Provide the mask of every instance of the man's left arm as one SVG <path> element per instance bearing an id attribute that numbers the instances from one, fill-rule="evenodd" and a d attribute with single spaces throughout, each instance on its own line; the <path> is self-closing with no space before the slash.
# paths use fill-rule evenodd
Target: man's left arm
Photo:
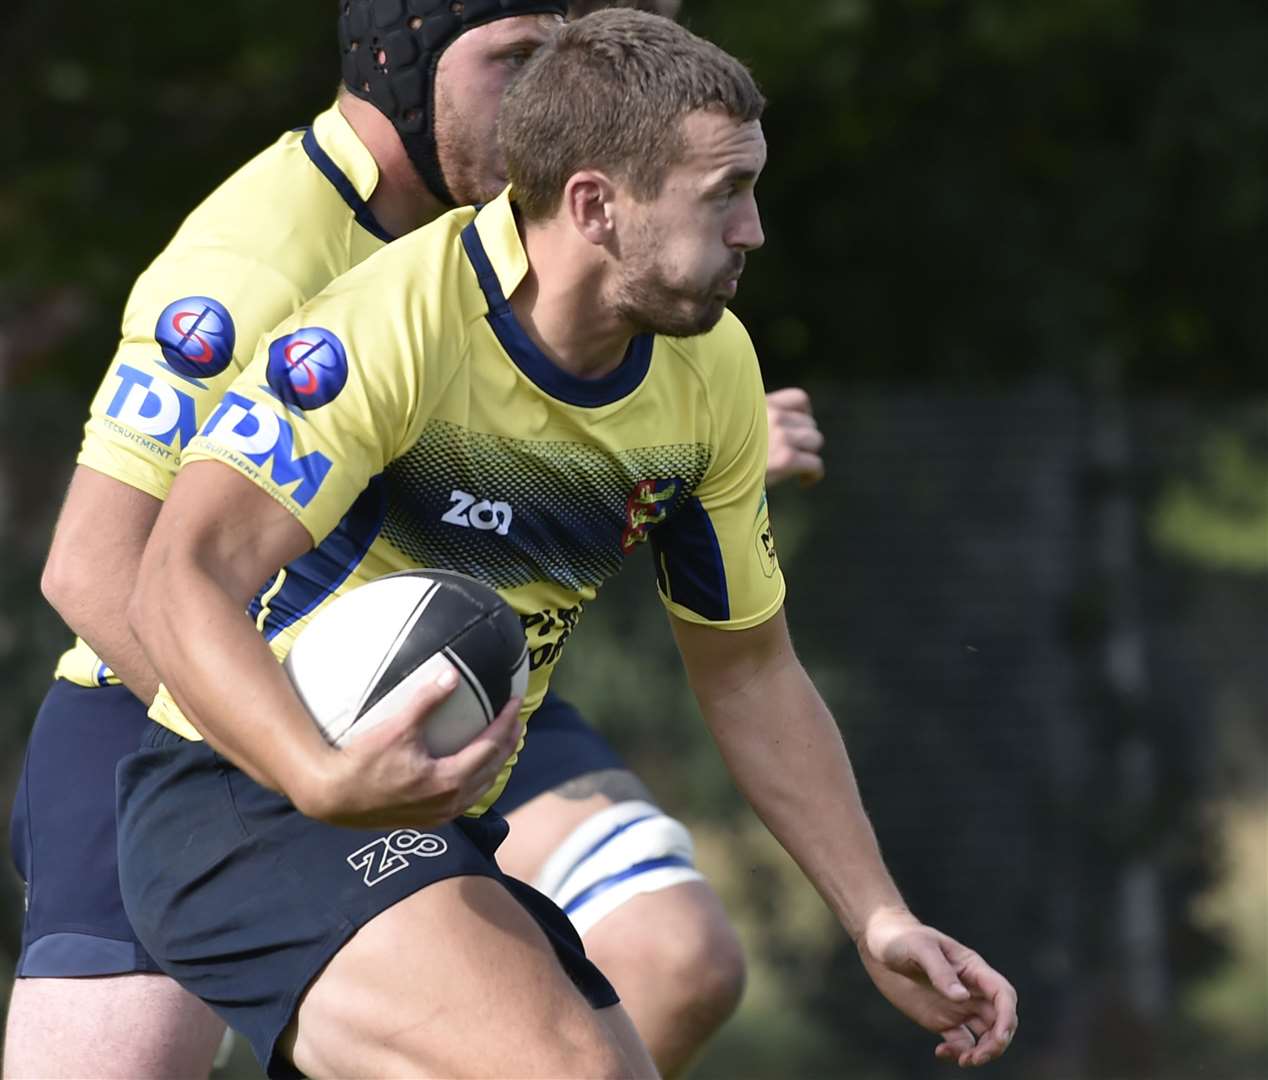
<path id="1" fill-rule="evenodd" d="M 882 859 L 875 835 L 864 810 L 845 747 L 835 721 L 793 651 L 782 610 L 771 619 L 745 630 L 723 630 L 671 616 L 674 633 L 700 708 L 736 784 L 770 830 L 802 868 L 856 944 L 868 974 L 887 999 L 919 1025 L 942 1036 L 936 1056 L 963 1065 L 982 1065 L 1004 1053 L 1016 1028 L 1016 994 L 1010 984 L 974 952 L 915 918 L 907 909 Z"/>

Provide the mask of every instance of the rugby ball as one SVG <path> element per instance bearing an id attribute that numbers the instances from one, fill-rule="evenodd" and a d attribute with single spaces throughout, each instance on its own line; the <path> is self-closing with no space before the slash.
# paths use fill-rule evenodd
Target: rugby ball
<path id="1" fill-rule="evenodd" d="M 429 569 L 389 574 L 349 591 L 323 608 L 297 637 L 283 665 L 297 693 L 328 740 L 338 747 L 397 712 L 418 688 L 435 678 L 438 666 L 448 661 L 458 671 L 459 685 L 427 718 L 421 734 L 429 752 L 440 757 L 460 750 L 495 718 L 511 696 L 524 697 L 529 669 L 527 646 L 519 617 L 493 589 L 463 574 Z"/>

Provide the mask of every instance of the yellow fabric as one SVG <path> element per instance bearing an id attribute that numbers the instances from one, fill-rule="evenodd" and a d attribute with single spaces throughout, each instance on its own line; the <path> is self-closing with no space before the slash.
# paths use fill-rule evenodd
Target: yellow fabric
<path id="1" fill-rule="evenodd" d="M 260 338 L 331 281 L 382 247 L 385 240 L 358 223 L 353 209 L 303 147 L 304 132 L 289 132 L 230 177 L 190 214 L 165 249 L 137 280 L 125 307 L 120 344 L 92 404 L 78 463 L 162 500 L 176 472 L 182 449 L 253 354 Z M 175 301 L 211 298 L 228 312 L 234 328 L 232 355 L 209 367 L 210 375 L 178 370 L 165 360 L 157 337 L 163 316 Z M 378 181 L 377 163 L 335 106 L 316 117 L 312 129 L 318 145 L 362 201 L 370 197 Z M 106 685 L 118 681 L 87 644 L 79 639 L 60 659 L 55 674 L 83 686 Z"/>
<path id="2" fill-rule="evenodd" d="M 184 461 L 221 460 L 264 489 L 304 525 L 317 547 L 271 585 L 258 609 L 258 624 L 281 658 L 310 615 L 333 597 L 385 573 L 423 566 L 463 571 L 495 587 L 524 620 L 533 660 L 525 713 L 534 710 L 583 607 L 640 542 L 654 543 L 662 601 L 681 618 L 729 629 L 752 627 L 775 614 L 785 591 L 769 533 L 764 487 L 767 439 L 764 397 L 756 356 L 742 325 L 728 312 L 712 332 L 692 339 L 637 339 L 619 370 L 590 383 L 566 375 L 534 348 L 507 308 L 485 292 L 462 233 L 472 219 L 503 296 L 512 293 L 528 266 L 506 193 L 480 211 L 460 209 L 392 245 L 346 274 L 272 333 L 185 452 Z M 170 697 L 162 691 L 150 715 L 176 732 L 197 737 Z M 491 805 L 505 782 L 505 774 L 478 809 Z M 316 395 L 294 397 L 292 384 Z"/>

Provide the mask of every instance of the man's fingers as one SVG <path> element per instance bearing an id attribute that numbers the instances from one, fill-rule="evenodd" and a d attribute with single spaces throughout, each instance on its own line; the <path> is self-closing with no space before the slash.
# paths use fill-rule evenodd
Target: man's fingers
<path id="1" fill-rule="evenodd" d="M 469 743 L 447 759 L 456 772 L 473 774 L 490 765 L 493 770 L 492 780 L 518 743 L 520 734 L 519 713 L 522 701 L 519 697 L 512 697 L 491 723 Z"/>
<path id="2" fill-rule="evenodd" d="M 959 1060 L 964 1054 L 972 1052 L 977 1044 L 977 1037 L 964 1025 L 959 1025 L 940 1033 L 943 1041 L 935 1049 L 935 1056 L 945 1060 Z"/>
<path id="3" fill-rule="evenodd" d="M 798 476 L 803 487 L 811 486 L 823 479 L 825 472 L 825 467 L 821 458 L 814 454 L 800 453 L 796 456 L 792 471 Z"/>
<path id="4" fill-rule="evenodd" d="M 936 941 L 925 938 L 915 944 L 910 953 L 911 960 L 922 969 L 929 982 L 936 990 L 950 1001 L 958 1003 L 966 1001 L 970 998 L 970 991 L 960 980 L 959 976 Z"/>
<path id="5" fill-rule="evenodd" d="M 1015 1034 L 1018 1022 L 1016 991 L 1009 981 L 978 956 L 973 955 L 971 961 L 963 966 L 963 977 L 974 989 L 975 994 L 983 1000 L 980 1014 L 990 1030 L 980 1040 L 980 1051 L 983 1047 L 995 1050 L 995 1057 L 1006 1048 Z"/>
<path id="6" fill-rule="evenodd" d="M 1007 1049 L 1015 1035 L 1019 1021 L 1017 1010 L 1017 999 L 1015 990 L 1000 976 L 1000 981 L 1005 984 L 992 1000 L 995 1014 L 994 1021 L 989 1030 L 979 1041 L 978 1054 L 982 1063 L 1000 1055 Z"/>
<path id="7" fill-rule="evenodd" d="M 767 393 L 766 398 L 769 405 L 777 409 L 805 413 L 811 413 L 811 400 L 809 395 L 805 390 L 798 387 L 787 387 Z"/>
<path id="8" fill-rule="evenodd" d="M 410 695 L 403 705 L 394 715 L 364 733 L 356 733 L 356 743 L 363 743 L 362 752 L 374 753 L 403 737 L 416 733 L 425 727 L 428 717 L 457 687 L 459 676 L 452 663 L 441 654 L 426 661 L 431 673 Z"/>

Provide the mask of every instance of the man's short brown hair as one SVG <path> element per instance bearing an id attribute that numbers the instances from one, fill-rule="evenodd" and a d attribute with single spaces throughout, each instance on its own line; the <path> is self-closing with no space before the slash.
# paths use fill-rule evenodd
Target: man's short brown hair
<path id="1" fill-rule="evenodd" d="M 637 200 L 656 198 L 669 168 L 684 159 L 687 148 L 681 122 L 688 113 L 703 109 L 715 110 L 744 123 L 760 118 L 765 102 L 750 73 L 737 59 L 665 18 L 634 10 L 608 9 L 568 24 L 536 52 L 504 97 L 498 125 L 499 138 L 517 203 L 526 219 L 539 220 L 555 213 L 569 177 L 588 167 L 606 172 L 628 185 Z"/>

